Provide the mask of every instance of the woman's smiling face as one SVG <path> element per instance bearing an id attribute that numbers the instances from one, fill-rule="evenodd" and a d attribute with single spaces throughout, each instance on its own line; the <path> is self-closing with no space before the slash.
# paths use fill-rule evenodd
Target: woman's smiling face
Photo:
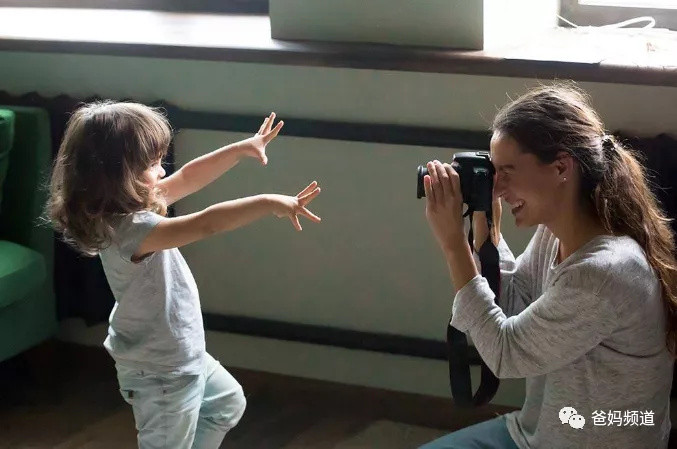
<path id="1" fill-rule="evenodd" d="M 492 161 L 496 169 L 495 192 L 510 205 L 510 210 L 515 218 L 515 222 L 518 227 L 527 227 L 549 223 L 559 212 L 561 191 L 558 187 L 561 183 L 555 164 L 544 164 L 533 154 L 522 151 L 518 142 L 508 135 L 500 133 L 493 133 L 490 146 Z"/>

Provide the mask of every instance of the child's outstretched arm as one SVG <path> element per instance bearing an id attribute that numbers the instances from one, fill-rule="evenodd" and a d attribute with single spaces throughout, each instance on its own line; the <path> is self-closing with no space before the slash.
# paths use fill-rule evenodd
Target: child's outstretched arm
<path id="1" fill-rule="evenodd" d="M 167 204 L 171 204 L 201 189 L 218 178 L 224 173 L 239 163 L 243 157 L 252 157 L 260 161 L 262 165 L 267 165 L 267 157 L 265 151 L 266 145 L 276 137 L 283 125 L 283 121 L 278 122 L 276 126 L 272 128 L 275 118 L 275 113 L 271 113 L 264 121 L 256 134 L 252 137 L 223 147 L 194 159 L 186 164 L 173 174 L 159 182 L 158 186 L 164 193 Z"/>
<path id="2" fill-rule="evenodd" d="M 316 182 L 314 181 L 295 196 L 271 194 L 264 194 L 224 202 L 213 205 L 199 212 L 174 218 L 167 218 L 159 222 L 148 234 L 134 253 L 133 260 L 138 260 L 156 251 L 183 246 L 221 232 L 234 230 L 272 213 L 279 217 L 289 217 L 295 227 L 299 231 L 303 230 L 298 219 L 299 215 L 304 216 L 315 222 L 321 222 L 320 218 L 309 211 L 306 206 L 321 192 Z"/>

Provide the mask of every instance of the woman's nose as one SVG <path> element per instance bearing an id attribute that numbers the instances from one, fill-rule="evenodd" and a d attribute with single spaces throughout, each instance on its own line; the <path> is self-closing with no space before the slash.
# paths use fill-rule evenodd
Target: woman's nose
<path id="1" fill-rule="evenodd" d="M 165 169 L 161 166 L 160 167 L 159 174 L 160 178 L 164 178 L 165 177 L 166 173 Z"/>

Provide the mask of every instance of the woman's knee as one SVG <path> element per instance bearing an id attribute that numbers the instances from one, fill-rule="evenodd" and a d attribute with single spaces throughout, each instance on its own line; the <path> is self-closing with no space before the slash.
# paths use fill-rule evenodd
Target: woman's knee
<path id="1" fill-rule="evenodd" d="M 482 448 L 503 449 L 514 449 L 516 446 L 510 435 L 506 425 L 506 420 L 505 416 L 501 416 L 463 428 L 454 432 L 437 439 L 422 446 L 418 449 L 464 449 L 482 447 Z"/>
<path id="2" fill-rule="evenodd" d="M 438 439 L 420 446 L 418 449 L 468 449 L 455 440 L 455 439 L 453 434 L 449 434 Z"/>

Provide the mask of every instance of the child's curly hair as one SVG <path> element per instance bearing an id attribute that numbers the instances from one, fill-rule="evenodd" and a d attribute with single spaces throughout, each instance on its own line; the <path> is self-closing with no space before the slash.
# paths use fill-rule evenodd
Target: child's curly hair
<path id="1" fill-rule="evenodd" d="M 172 137 L 172 131 L 167 119 L 160 110 L 136 103 L 104 101 L 82 105 L 69 119 L 53 168 L 49 189 L 50 193 L 45 212 L 46 217 L 58 232 L 62 232 L 64 240 L 85 255 L 93 256 L 110 244 L 112 239 L 114 222 L 125 215 L 142 210 L 151 210 L 162 215 L 166 214 L 167 204 L 158 189 L 150 189 L 143 177 L 145 171 L 166 156 Z"/>

